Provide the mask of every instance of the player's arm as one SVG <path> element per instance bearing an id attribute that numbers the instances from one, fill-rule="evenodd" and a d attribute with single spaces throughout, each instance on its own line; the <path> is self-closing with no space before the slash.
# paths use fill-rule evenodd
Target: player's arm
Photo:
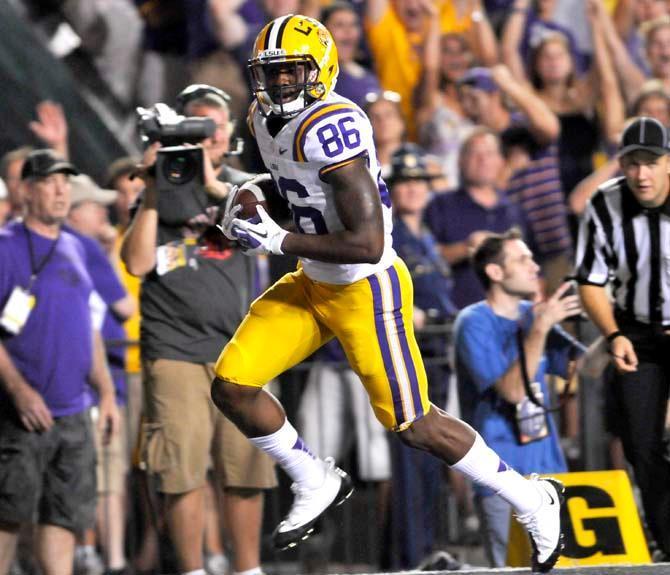
<path id="1" fill-rule="evenodd" d="M 284 239 L 281 248 L 284 253 L 316 260 L 335 263 L 375 263 L 380 260 L 384 247 L 384 232 L 382 207 L 378 188 L 367 167 L 367 158 L 359 157 L 347 164 L 323 175 L 323 179 L 333 187 L 337 213 L 345 228 L 344 230 L 322 235 L 313 235 L 289 233 Z"/>

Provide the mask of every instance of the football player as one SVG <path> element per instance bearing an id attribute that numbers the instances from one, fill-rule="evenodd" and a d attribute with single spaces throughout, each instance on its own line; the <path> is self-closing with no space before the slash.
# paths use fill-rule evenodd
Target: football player
<path id="1" fill-rule="evenodd" d="M 329 31 L 317 21 L 297 14 L 274 19 L 259 33 L 248 65 L 256 101 L 251 105 L 249 121 L 265 164 L 292 210 L 295 232 L 284 230 L 259 206 L 258 216 L 245 220 L 236 217 L 238 208 L 231 209 L 221 225 L 228 237 L 236 239 L 248 254 L 290 254 L 301 258 L 298 270 L 283 277 L 253 303 L 245 319 L 218 359 L 212 390 L 213 402 L 259 447 L 271 455 L 292 478 L 295 497 L 290 511 L 274 532 L 274 545 L 281 549 L 294 546 L 310 534 L 319 516 L 351 495 L 351 478 L 331 461 L 314 457 L 288 420 L 279 401 L 262 388 L 267 382 L 307 357 L 331 338 L 339 338 L 350 364 L 365 386 L 376 416 L 385 427 L 398 433 L 403 442 L 431 453 L 491 489 L 513 505 L 532 538 L 534 569 L 545 573 L 555 564 L 561 549 L 560 510 L 562 485 L 537 478 L 526 480 L 502 461 L 472 428 L 429 402 L 426 377 L 412 327 L 412 284 L 406 265 L 395 255 L 391 239 L 391 207 L 388 191 L 380 175 L 369 121 L 359 107 L 333 92 L 338 73 L 338 53 Z"/>

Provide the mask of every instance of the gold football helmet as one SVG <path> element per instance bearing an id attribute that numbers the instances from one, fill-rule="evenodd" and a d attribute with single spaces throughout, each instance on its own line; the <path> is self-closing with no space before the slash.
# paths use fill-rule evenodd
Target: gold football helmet
<path id="1" fill-rule="evenodd" d="M 334 89 L 339 71 L 337 50 L 332 36 L 323 24 L 314 19 L 299 15 L 287 15 L 276 19 L 265 26 L 256 38 L 253 50 L 253 56 L 248 63 L 253 91 L 264 116 L 272 113 L 285 118 L 294 116 L 315 102 L 324 98 Z"/>

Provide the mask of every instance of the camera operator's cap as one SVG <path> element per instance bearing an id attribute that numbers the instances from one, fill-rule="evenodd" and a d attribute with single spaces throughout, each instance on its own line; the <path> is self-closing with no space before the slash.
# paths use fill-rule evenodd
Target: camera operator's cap
<path id="1" fill-rule="evenodd" d="M 429 180 L 442 176 L 432 171 L 431 171 L 428 165 L 426 152 L 416 144 L 407 143 L 400 146 L 393 154 L 391 158 L 391 174 L 384 179 L 390 184 L 396 183 L 402 181 L 419 179 L 420 180 Z"/>
<path id="2" fill-rule="evenodd" d="M 118 196 L 118 192 L 114 190 L 104 189 L 100 188 L 89 175 L 82 174 L 70 177 L 71 197 L 71 207 L 87 202 L 94 202 L 106 206 L 112 204 Z"/>
<path id="3" fill-rule="evenodd" d="M 670 153 L 668 146 L 668 135 L 665 127 L 656 119 L 649 117 L 639 117 L 629 124 L 625 129 L 622 135 L 621 142 L 618 154 L 620 156 L 639 150 L 643 150 L 658 155 L 664 155 Z"/>
<path id="4" fill-rule="evenodd" d="M 103 182 L 106 187 L 110 188 L 114 187 L 117 179 L 122 176 L 129 175 L 135 172 L 138 166 L 142 161 L 140 157 L 125 156 L 117 159 L 110 164 L 106 172 L 104 181 Z"/>
<path id="5" fill-rule="evenodd" d="M 500 89 L 493 78 L 490 69 L 483 67 L 471 67 L 457 82 L 458 86 L 468 85 L 486 92 L 491 93 L 498 91 Z"/>
<path id="6" fill-rule="evenodd" d="M 231 97 L 224 91 L 211 85 L 203 84 L 193 84 L 188 86 L 177 95 L 175 109 L 179 114 L 183 114 L 186 107 L 190 102 L 197 100 L 211 100 L 219 105 L 223 107 L 228 107 L 231 101 Z"/>
<path id="7" fill-rule="evenodd" d="M 51 149 L 38 149 L 31 152 L 26 158 L 23 165 L 21 173 L 21 180 L 32 178 L 43 178 L 56 173 L 61 173 L 73 175 L 78 175 L 79 171 L 70 163 L 58 155 Z"/>

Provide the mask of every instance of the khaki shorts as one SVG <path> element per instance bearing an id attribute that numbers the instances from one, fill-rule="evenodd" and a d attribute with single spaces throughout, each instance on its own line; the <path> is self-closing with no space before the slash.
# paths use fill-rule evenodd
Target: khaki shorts
<path id="1" fill-rule="evenodd" d="M 214 375 L 213 365 L 207 365 L 162 359 L 144 362 L 145 402 L 145 420 L 142 426 L 141 466 L 159 477 L 161 491 L 165 493 L 183 493 L 205 485 L 207 470 L 211 461 L 217 478 L 223 488 L 241 488 L 264 489 L 275 487 L 277 483 L 273 461 L 246 438 L 237 427 L 220 413 L 210 398 L 210 388 Z"/>
<path id="2" fill-rule="evenodd" d="M 120 427 L 118 433 L 114 434 L 109 444 L 105 446 L 102 445 L 101 436 L 97 429 L 97 423 L 98 415 L 97 408 L 92 408 L 91 413 L 94 426 L 94 435 L 97 458 L 96 472 L 97 478 L 97 490 L 98 494 L 112 493 L 117 494 L 124 494 L 126 478 L 129 467 L 129 458 L 127 446 L 126 413 L 124 408 L 119 408 L 120 416 Z"/>

